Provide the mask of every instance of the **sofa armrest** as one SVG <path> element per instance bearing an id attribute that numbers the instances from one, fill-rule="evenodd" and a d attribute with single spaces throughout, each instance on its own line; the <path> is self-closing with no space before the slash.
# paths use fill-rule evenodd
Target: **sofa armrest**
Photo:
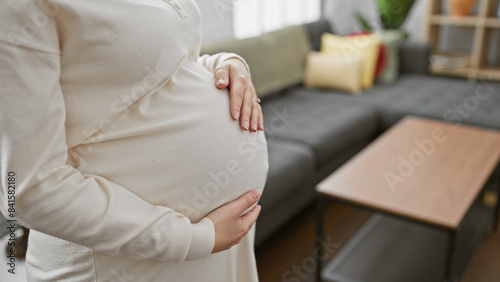
<path id="1" fill-rule="evenodd" d="M 408 41 L 404 41 L 400 46 L 399 52 L 400 58 L 400 69 L 402 73 L 416 73 L 429 74 L 429 58 L 431 54 L 432 47 L 430 43 L 424 42 Z"/>

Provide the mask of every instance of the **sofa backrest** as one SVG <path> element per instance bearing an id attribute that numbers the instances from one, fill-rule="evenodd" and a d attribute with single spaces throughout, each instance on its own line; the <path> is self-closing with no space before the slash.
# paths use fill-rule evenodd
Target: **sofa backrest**
<path id="1" fill-rule="evenodd" d="M 402 42 L 399 49 L 400 65 L 400 71 L 403 73 L 413 73 L 428 74 L 429 64 L 429 58 L 432 51 L 432 47 L 430 43 L 424 42 L 408 41 L 410 40 Z"/>
<path id="2" fill-rule="evenodd" d="M 309 23 L 304 24 L 303 26 L 307 32 L 309 37 L 309 39 L 312 45 L 312 49 L 316 51 L 320 51 L 321 41 L 321 35 L 326 32 L 329 33 L 333 33 L 330 23 L 326 20 L 324 19 L 320 19 L 320 20 Z"/>
<path id="3" fill-rule="evenodd" d="M 255 37 L 238 40 L 236 39 L 204 45 L 201 50 L 201 54 L 213 54 L 221 52 L 233 52 L 243 57 L 247 62 L 250 68 L 253 82 L 259 97 L 263 97 L 281 90 L 301 83 L 303 78 L 307 53 L 311 50 L 311 46 L 309 37 L 303 26 L 290 26 L 279 30 L 274 31 Z"/>

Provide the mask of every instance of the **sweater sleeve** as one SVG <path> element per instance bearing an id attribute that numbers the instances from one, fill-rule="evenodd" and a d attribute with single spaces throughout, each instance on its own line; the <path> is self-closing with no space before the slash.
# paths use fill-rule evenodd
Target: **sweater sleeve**
<path id="1" fill-rule="evenodd" d="M 138 259 L 153 258 L 162 261 L 182 261 L 206 257 L 211 253 L 215 240 L 214 224 L 207 218 L 192 224 L 188 218 L 166 207 L 152 205 L 126 189 L 97 175 L 85 175 L 67 163 L 68 153 L 65 131 L 65 105 L 60 84 L 60 53 L 55 23 L 49 19 L 44 27 L 37 27 L 35 34 L 23 38 L 22 20 L 17 20 L 8 28 L 0 29 L 0 148 L 0 210 L 9 219 L 18 221 L 29 228 L 112 255 L 124 255 Z M 5 11 L 0 11 L 0 17 L 13 18 Z"/>
<path id="2" fill-rule="evenodd" d="M 221 52 L 223 53 L 219 53 L 212 55 L 204 54 L 198 58 L 198 63 L 202 64 L 207 69 L 211 72 L 214 73 L 216 68 L 220 63 L 224 61 L 232 58 L 236 58 L 242 61 L 245 65 L 248 71 L 250 72 L 250 69 L 246 61 L 240 56 L 236 54 L 232 53 L 227 53 Z"/>

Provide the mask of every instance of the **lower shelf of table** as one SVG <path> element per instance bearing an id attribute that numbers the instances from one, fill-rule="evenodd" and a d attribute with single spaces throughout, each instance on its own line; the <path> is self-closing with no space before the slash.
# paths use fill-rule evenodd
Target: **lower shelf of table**
<path id="1" fill-rule="evenodd" d="M 398 282 L 402 281 L 409 282 L 433 281 L 444 282 L 445 267 L 449 238 L 448 232 L 420 224 L 389 216 L 376 213 L 371 218 L 341 250 L 323 269 L 321 275 L 323 281 L 349 282 L 353 281 L 360 282 Z M 463 224 L 457 235 L 453 269 L 454 277 L 460 277 L 477 247 L 483 239 L 491 219 L 492 210 L 477 201 L 464 219 Z"/>

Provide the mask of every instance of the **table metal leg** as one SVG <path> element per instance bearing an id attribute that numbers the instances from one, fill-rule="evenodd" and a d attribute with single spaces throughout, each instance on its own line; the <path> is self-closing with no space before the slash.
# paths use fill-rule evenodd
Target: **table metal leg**
<path id="1" fill-rule="evenodd" d="M 494 210 L 493 225 L 493 231 L 497 231 L 498 227 L 499 216 L 500 210 L 500 170 L 496 175 L 497 194 L 497 202 Z"/>
<path id="2" fill-rule="evenodd" d="M 448 251 L 446 260 L 445 269 L 445 276 L 448 282 L 449 281 L 454 281 L 453 278 L 454 273 L 453 272 L 453 259 L 455 254 L 456 242 L 456 237 L 457 235 L 455 230 L 450 230 L 449 233 Z"/>
<path id="3" fill-rule="evenodd" d="M 317 263 L 316 276 L 316 281 L 319 282 L 321 281 L 321 261 L 323 257 L 323 249 L 321 245 L 320 244 L 323 240 L 323 228 L 324 222 L 325 204 L 325 200 L 322 196 L 318 196 L 317 198 L 316 205 L 317 212 L 316 235 L 316 241 L 315 239 L 316 245 L 317 255 L 316 259 Z"/>

